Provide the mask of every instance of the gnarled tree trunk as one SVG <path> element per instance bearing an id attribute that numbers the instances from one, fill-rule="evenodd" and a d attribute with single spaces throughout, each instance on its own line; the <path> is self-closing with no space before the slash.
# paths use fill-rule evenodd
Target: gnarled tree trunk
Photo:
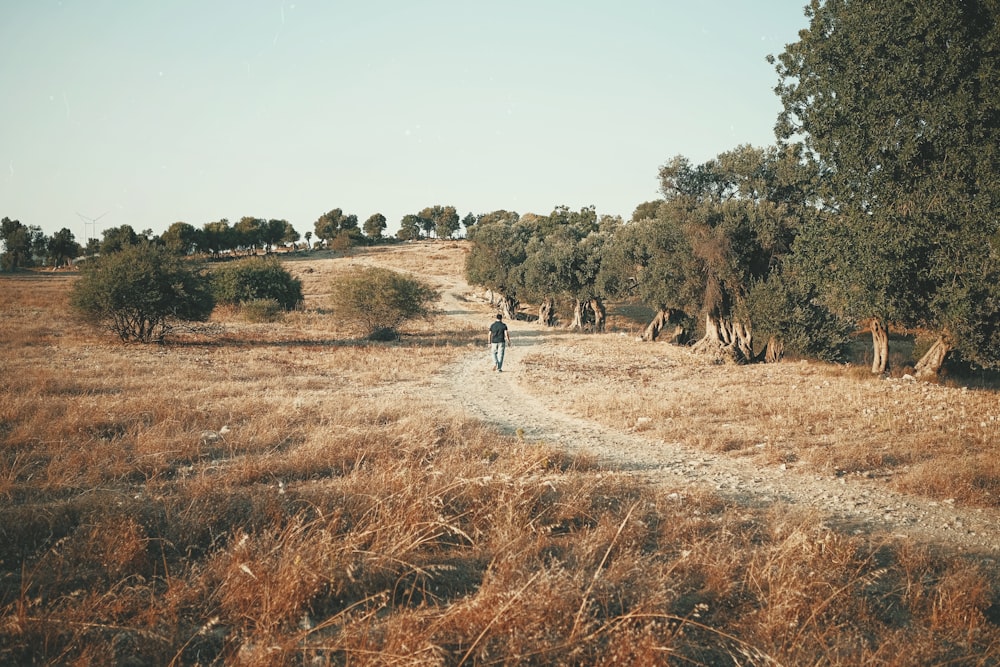
<path id="1" fill-rule="evenodd" d="M 516 320 L 517 310 L 520 302 L 514 297 L 503 295 L 501 298 L 499 303 L 501 312 L 507 320 Z"/>
<path id="2" fill-rule="evenodd" d="M 952 348 L 950 341 L 942 334 L 917 363 L 915 367 L 915 373 L 917 378 L 924 379 L 928 379 L 937 377 L 943 364 L 945 359 Z"/>
<path id="3" fill-rule="evenodd" d="M 606 317 L 606 310 L 600 298 L 596 297 L 592 297 L 589 302 L 589 306 L 594 318 L 594 330 L 598 332 L 603 332 L 605 329 Z"/>
<path id="4" fill-rule="evenodd" d="M 556 322 L 555 315 L 555 306 L 554 301 L 551 297 L 543 300 L 539 306 L 538 315 L 539 323 L 550 327 L 555 326 Z"/>
<path id="5" fill-rule="evenodd" d="M 573 299 L 573 318 L 571 322 L 567 327 L 569 330 L 576 331 L 582 330 L 584 325 L 584 317 L 585 301 L 578 299 Z"/>
<path id="6" fill-rule="evenodd" d="M 763 359 L 765 363 L 777 363 L 782 359 L 784 350 L 784 343 L 776 337 L 772 336 L 769 340 L 763 354 Z"/>
<path id="7" fill-rule="evenodd" d="M 702 339 L 695 344 L 692 349 L 697 352 L 717 355 L 738 363 L 754 360 L 751 326 L 727 319 L 708 314 L 705 323 L 705 333 Z"/>
<path id="8" fill-rule="evenodd" d="M 643 341 L 655 341 L 664 327 L 669 323 L 672 315 L 672 310 L 665 308 L 660 308 L 654 318 L 647 326 L 640 338 Z"/>
<path id="9" fill-rule="evenodd" d="M 643 341 L 655 341 L 663 331 L 673 324 L 679 311 L 667 308 L 660 308 L 653 319 L 647 326 L 640 338 Z M 675 344 L 680 344 L 684 342 L 686 337 L 686 332 L 683 326 L 679 324 L 675 324 L 668 342 Z"/>
<path id="10" fill-rule="evenodd" d="M 878 317 L 873 317 L 871 321 L 871 328 L 873 347 L 873 360 L 871 370 L 872 374 L 881 374 L 887 372 L 888 368 L 888 347 L 889 331 L 887 322 L 883 319 Z"/>

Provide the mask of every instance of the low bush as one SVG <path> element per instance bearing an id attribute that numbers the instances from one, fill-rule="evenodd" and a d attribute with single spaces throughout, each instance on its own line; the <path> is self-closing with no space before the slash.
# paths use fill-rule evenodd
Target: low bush
<path id="1" fill-rule="evenodd" d="M 431 304 L 439 298 L 439 294 L 425 283 L 388 269 L 378 268 L 365 268 L 347 277 L 338 277 L 332 287 L 331 304 L 336 316 L 360 328 L 369 340 L 393 340 L 398 338 L 399 327 L 408 320 L 430 316 L 432 312 Z"/>
<path id="2" fill-rule="evenodd" d="M 215 297 L 220 303 L 242 305 L 255 300 L 272 300 L 285 310 L 292 310 L 303 302 L 302 283 L 288 272 L 276 258 L 250 258 L 220 266 L 212 272 L 212 286 Z"/>
<path id="3" fill-rule="evenodd" d="M 81 279 L 75 284 L 71 297 L 71 305 L 85 320 L 114 332 L 123 342 L 161 342 L 176 321 L 206 321 L 211 314 L 214 303 L 208 281 L 197 264 L 175 257 L 159 247 L 148 244 L 125 246 L 121 251 L 105 255 L 83 265 Z"/>

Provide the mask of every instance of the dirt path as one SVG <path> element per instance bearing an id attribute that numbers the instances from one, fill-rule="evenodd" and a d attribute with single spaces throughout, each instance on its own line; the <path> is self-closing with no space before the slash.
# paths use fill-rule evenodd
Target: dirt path
<path id="1" fill-rule="evenodd" d="M 487 303 L 471 298 L 468 286 L 456 281 L 445 286 L 443 308 L 449 317 L 480 323 L 484 332 L 482 346 L 448 368 L 433 381 L 443 400 L 462 407 L 468 414 L 510 434 L 519 433 L 525 438 L 596 456 L 605 465 L 675 489 L 687 485 L 704 485 L 736 503 L 756 506 L 783 503 L 816 509 L 829 524 L 853 531 L 877 529 L 974 552 L 1000 553 L 1000 512 L 986 509 L 963 509 L 950 504 L 897 493 L 880 487 L 878 482 L 832 477 L 789 470 L 780 465 L 762 466 L 740 459 L 616 430 L 557 411 L 521 387 L 531 380 L 520 361 L 554 346 L 543 327 L 518 321 L 503 373 L 492 372 L 484 335 L 491 313 Z"/>

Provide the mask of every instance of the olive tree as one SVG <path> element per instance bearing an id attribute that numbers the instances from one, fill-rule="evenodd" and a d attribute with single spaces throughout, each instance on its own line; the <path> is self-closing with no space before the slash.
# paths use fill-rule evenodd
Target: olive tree
<path id="1" fill-rule="evenodd" d="M 526 215 L 521 218 L 510 215 L 491 216 L 487 214 L 468 232 L 472 247 L 466 257 L 465 272 L 469 284 L 482 286 L 499 296 L 501 309 L 506 319 L 515 319 L 522 294 L 525 290 L 524 275 L 524 265 L 527 258 L 527 244 L 535 233 L 534 221 Z"/>
<path id="2" fill-rule="evenodd" d="M 1000 58 L 996 57 L 1000 34 L 1000 17 L 992 0 L 953 2 L 943 0 L 814 0 L 806 9 L 810 27 L 774 61 L 782 81 L 776 90 L 784 106 L 776 130 L 780 140 L 802 141 L 823 168 L 823 202 L 832 214 L 798 250 L 810 256 L 823 299 L 847 316 L 870 323 L 873 341 L 873 373 L 887 370 L 889 322 L 938 331 L 939 341 L 920 366 L 933 375 L 952 348 L 986 366 L 1000 363 L 996 329 L 1000 304 L 1000 272 L 995 241 L 1000 224 L 995 213 L 1000 202 Z"/>
<path id="3" fill-rule="evenodd" d="M 75 283 L 71 297 L 71 305 L 85 320 L 112 331 L 124 342 L 161 342 L 178 321 L 206 321 L 213 310 L 214 302 L 208 280 L 198 265 L 175 256 L 164 249 L 148 243 L 122 247 L 119 251 L 102 256 L 84 264 L 80 279 Z"/>

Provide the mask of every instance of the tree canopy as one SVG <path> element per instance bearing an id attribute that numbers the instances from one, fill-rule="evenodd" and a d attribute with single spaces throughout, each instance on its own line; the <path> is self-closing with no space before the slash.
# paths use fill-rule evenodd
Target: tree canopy
<path id="1" fill-rule="evenodd" d="M 989 366 L 1000 361 L 996 338 L 998 292 L 997 211 L 1000 197 L 1000 36 L 996 3 L 990 0 L 951 2 L 943 0 L 830 0 L 807 7 L 811 25 L 775 60 L 782 84 L 776 89 L 784 105 L 776 129 L 780 140 L 801 140 L 822 167 L 822 204 L 829 211 L 796 249 L 807 258 L 826 302 L 848 316 L 871 321 L 873 334 L 877 334 L 874 371 L 884 371 L 887 322 L 937 330 L 944 350 L 957 349 L 967 358 Z"/>

